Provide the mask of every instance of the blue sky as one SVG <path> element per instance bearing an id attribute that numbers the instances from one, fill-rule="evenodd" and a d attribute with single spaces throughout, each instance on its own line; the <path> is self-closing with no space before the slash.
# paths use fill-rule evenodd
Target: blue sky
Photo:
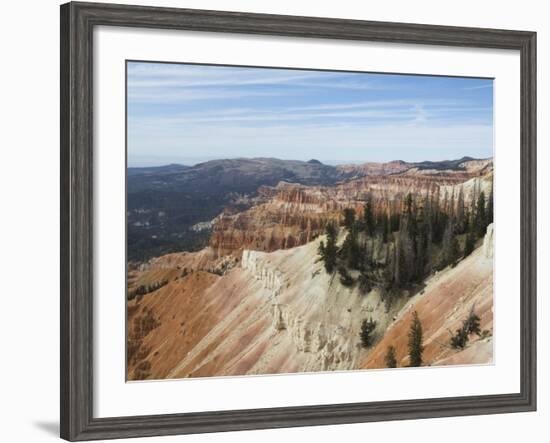
<path id="1" fill-rule="evenodd" d="M 190 165 L 215 158 L 260 157 L 306 160 L 314 158 L 328 164 L 399 160 L 412 161 L 452 159 L 467 156 L 483 158 L 493 156 L 493 80 L 483 79 L 338 72 L 157 63 L 128 62 L 128 166 L 146 166 L 178 163 Z"/>

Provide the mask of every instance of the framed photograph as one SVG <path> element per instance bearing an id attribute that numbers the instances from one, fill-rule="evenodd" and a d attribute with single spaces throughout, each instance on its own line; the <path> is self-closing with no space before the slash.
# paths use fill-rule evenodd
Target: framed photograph
<path id="1" fill-rule="evenodd" d="M 61 437 L 70 441 L 530 411 L 536 408 L 536 36 L 532 32 L 104 4 L 70 3 L 61 6 Z"/>

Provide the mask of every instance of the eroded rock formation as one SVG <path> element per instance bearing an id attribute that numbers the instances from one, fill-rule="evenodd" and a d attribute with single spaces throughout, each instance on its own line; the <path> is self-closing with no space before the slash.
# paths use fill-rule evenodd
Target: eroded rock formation
<path id="1" fill-rule="evenodd" d="M 489 226 L 482 243 L 479 239 L 475 251 L 456 265 L 431 274 L 423 287 L 401 297 L 388 308 L 377 288 L 363 295 L 357 286 L 343 286 L 336 274 L 327 274 L 319 260 L 318 249 L 328 222 L 341 222 L 342 210 L 352 206 L 361 217 L 365 202 L 370 198 L 376 210 L 384 210 L 400 203 L 409 192 L 420 197 L 431 196 L 439 203 L 457 201 L 459 194 L 470 204 L 482 190 L 488 196 L 492 181 L 492 162 L 484 160 L 465 160 L 462 168 L 445 173 L 426 165 L 416 168 L 404 167 L 402 162 L 384 166 L 369 165 L 369 175 L 350 166 L 342 173 L 359 177 L 331 186 L 311 186 L 282 182 L 275 186 L 261 186 L 254 206 L 242 212 L 228 211 L 215 218 L 209 247 L 194 253 L 183 252 L 164 255 L 132 267 L 128 275 L 128 292 L 140 287 L 154 288 L 128 301 L 128 335 L 132 350 L 128 363 L 128 379 L 152 379 L 376 368 L 384 367 L 388 345 L 395 346 L 399 366 L 407 366 L 407 334 L 413 312 L 417 311 L 425 330 L 425 364 L 487 363 L 492 360 L 493 307 L 493 225 Z M 473 306 L 480 317 L 483 336 L 475 338 L 460 352 L 449 347 L 449 333 L 459 326 Z M 369 239 L 366 245 L 375 263 L 384 264 L 394 252 L 390 243 Z M 361 348 L 359 334 L 361 323 L 368 318 L 375 320 L 374 347 L 367 349 Z M 342 228 L 338 242 L 344 241 Z"/>

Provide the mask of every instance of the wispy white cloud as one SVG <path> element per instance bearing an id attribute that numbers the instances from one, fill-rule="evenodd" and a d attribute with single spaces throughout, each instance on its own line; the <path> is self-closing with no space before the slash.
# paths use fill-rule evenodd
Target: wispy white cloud
<path id="1" fill-rule="evenodd" d="M 138 63 L 128 65 L 128 109 L 129 159 L 150 158 L 152 154 L 166 158 L 191 158 L 199 151 L 204 158 L 250 156 L 277 156 L 283 158 L 306 158 L 358 160 L 411 159 L 432 159 L 466 155 L 486 157 L 492 146 L 492 100 L 483 90 L 478 94 L 464 94 L 465 89 L 476 90 L 491 86 L 491 82 L 480 84 L 478 80 L 291 70 Z"/>
<path id="2" fill-rule="evenodd" d="M 274 69 L 256 69 L 221 67 L 208 67 L 195 65 L 141 64 L 130 64 L 128 70 L 128 91 L 129 99 L 141 103 L 159 103 L 165 100 L 172 102 L 196 100 L 207 100 L 249 96 L 290 95 L 295 94 L 301 89 L 310 89 L 379 90 L 391 89 L 396 87 L 381 82 L 367 81 L 358 73 L 347 73 Z M 269 92 L 253 89 L 253 87 L 279 87 L 284 85 L 292 89 L 285 91 L 279 89 Z"/>
<path id="3" fill-rule="evenodd" d="M 173 104 L 191 102 L 203 101 L 207 100 L 211 101 L 236 100 L 247 97 L 276 97 L 281 95 L 278 91 L 260 90 L 238 90 L 216 89 L 211 88 L 204 90 L 192 89 L 170 90 L 163 89 L 157 90 L 145 90 L 129 94 L 128 100 L 136 104 Z"/>
<path id="4" fill-rule="evenodd" d="M 466 106 L 458 102 L 447 102 L 427 99 L 423 100 L 412 99 L 410 100 L 380 101 L 353 103 L 340 103 L 322 104 L 310 106 L 286 107 L 258 109 L 252 108 L 220 108 L 204 111 L 198 111 L 175 114 L 168 117 L 163 115 L 157 116 L 136 116 L 132 119 L 141 125 L 149 123 L 159 122 L 163 124 L 180 125 L 203 123 L 212 123 L 221 124 L 229 122 L 257 122 L 304 121 L 320 119 L 366 119 L 362 124 L 368 124 L 374 120 L 400 120 L 417 124 L 426 123 L 429 119 L 434 122 L 444 120 L 444 116 L 451 118 L 457 113 L 480 112 L 487 111 L 487 108 Z"/>

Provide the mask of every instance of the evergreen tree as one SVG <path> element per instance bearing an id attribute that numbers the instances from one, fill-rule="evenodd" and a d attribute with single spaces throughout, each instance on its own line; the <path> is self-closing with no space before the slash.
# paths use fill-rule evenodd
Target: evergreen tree
<path id="1" fill-rule="evenodd" d="M 358 243 L 356 231 L 354 226 L 349 232 L 345 239 L 341 249 L 341 257 L 345 260 L 348 267 L 352 269 L 361 269 L 361 262 L 368 254 L 362 254 Z"/>
<path id="2" fill-rule="evenodd" d="M 462 327 L 456 330 L 455 335 L 451 337 L 450 343 L 453 348 L 458 349 L 464 349 L 468 343 L 470 334 L 475 334 L 481 337 L 480 318 L 474 313 L 474 307 L 472 307 L 468 316 L 463 322 Z"/>
<path id="3" fill-rule="evenodd" d="M 427 260 L 426 247 L 426 238 L 424 232 L 422 232 L 419 237 L 417 244 L 417 250 L 415 264 L 415 280 L 420 283 L 424 277 L 424 271 Z"/>
<path id="4" fill-rule="evenodd" d="M 350 231 L 354 228 L 355 220 L 355 210 L 352 208 L 345 208 L 343 214 L 344 212 L 344 225 L 348 231 Z"/>
<path id="5" fill-rule="evenodd" d="M 458 349 L 464 349 L 468 341 L 468 333 L 463 327 L 456 330 L 455 335 L 451 337 L 451 339 L 450 343 L 453 348 Z"/>
<path id="6" fill-rule="evenodd" d="M 439 266 L 441 269 L 449 265 L 453 265 L 460 257 L 460 252 L 459 248 L 458 241 L 454 232 L 453 225 L 451 221 L 449 220 L 445 229 L 442 241 L 442 245 L 441 256 Z"/>
<path id="7" fill-rule="evenodd" d="M 415 256 L 414 245 L 409 233 L 408 220 L 408 216 L 403 216 L 401 220 L 402 221 L 395 245 L 395 268 L 394 279 L 396 287 L 405 287 L 410 283 L 415 275 Z"/>
<path id="8" fill-rule="evenodd" d="M 437 230 L 439 225 L 440 205 L 440 188 L 441 187 L 437 186 L 434 193 L 432 194 L 432 198 L 430 206 L 431 206 L 431 221 L 434 230 L 433 235 L 434 233 L 433 241 L 438 244 L 440 240 Z"/>
<path id="9" fill-rule="evenodd" d="M 392 212 L 390 215 L 390 232 L 395 232 L 399 230 L 400 222 L 400 216 L 398 213 Z"/>
<path id="10" fill-rule="evenodd" d="M 358 284 L 359 289 L 362 294 L 366 294 L 371 291 L 372 288 L 371 281 L 368 271 L 364 270 L 360 273 L 360 274 L 358 278 Z"/>
<path id="11" fill-rule="evenodd" d="M 339 266 L 338 268 L 338 272 L 340 276 L 340 280 L 341 284 L 348 287 L 353 285 L 354 281 L 352 277 L 350 275 L 347 270 L 344 266 Z"/>
<path id="12" fill-rule="evenodd" d="M 491 190 L 490 192 L 486 210 L 486 224 L 487 226 L 493 222 L 494 212 L 493 192 L 493 188 L 491 185 Z"/>
<path id="13" fill-rule="evenodd" d="M 405 199 L 404 206 L 404 208 L 405 214 L 410 216 L 413 212 L 413 198 L 411 193 L 408 193 Z"/>
<path id="14" fill-rule="evenodd" d="M 385 358 L 386 367 L 389 368 L 396 368 L 397 366 L 397 362 L 396 357 L 395 350 L 394 346 L 389 346 L 386 353 Z"/>
<path id="15" fill-rule="evenodd" d="M 426 261 L 425 270 L 427 266 L 431 273 L 432 267 L 433 245 L 433 227 L 432 222 L 431 209 L 426 215 L 425 226 L 425 233 L 426 237 L 425 242 L 425 251 Z"/>
<path id="16" fill-rule="evenodd" d="M 472 227 L 472 223 L 471 218 L 472 218 L 471 213 L 472 212 L 467 209 L 464 212 L 464 232 L 470 232 Z"/>
<path id="17" fill-rule="evenodd" d="M 461 234 L 465 232 L 466 223 L 465 222 L 466 218 L 464 202 L 463 187 L 462 189 L 462 185 L 459 190 L 457 202 L 456 220 L 457 228 L 457 233 Z"/>
<path id="18" fill-rule="evenodd" d="M 460 249 L 457 237 L 454 234 L 451 240 L 450 248 L 448 256 L 449 262 L 453 267 L 459 259 L 460 257 Z"/>
<path id="19" fill-rule="evenodd" d="M 423 344 L 423 333 L 422 326 L 420 320 L 416 311 L 414 311 L 409 333 L 408 336 L 408 341 L 409 357 L 410 361 L 409 366 L 414 367 L 421 366 L 423 361 L 422 360 L 422 354 L 424 349 Z"/>
<path id="20" fill-rule="evenodd" d="M 464 327 L 466 330 L 468 334 L 475 334 L 481 337 L 480 320 L 479 316 L 475 314 L 473 305 L 468 316 L 468 317 L 464 323 Z"/>
<path id="21" fill-rule="evenodd" d="M 372 336 L 377 324 L 377 322 L 371 319 L 364 319 L 361 325 L 360 337 L 362 346 L 366 348 L 372 345 L 373 336 Z"/>
<path id="22" fill-rule="evenodd" d="M 390 224 L 388 215 L 387 214 L 383 214 L 382 219 L 382 237 L 383 243 L 387 243 L 388 239 L 389 229 L 389 224 Z"/>
<path id="23" fill-rule="evenodd" d="M 328 237 L 333 239 L 336 240 L 337 233 L 337 229 L 335 224 L 333 222 L 329 222 L 325 227 L 325 231 Z"/>
<path id="24" fill-rule="evenodd" d="M 426 200 L 423 207 L 419 210 L 418 231 L 416 242 L 415 278 L 416 282 L 421 282 L 424 278 L 426 266 L 429 261 L 428 239 L 430 226 L 429 218 L 430 220 L 428 201 Z"/>
<path id="25" fill-rule="evenodd" d="M 325 271 L 330 274 L 334 272 L 336 264 L 337 257 L 336 234 L 337 236 L 336 228 L 333 223 L 328 223 L 325 228 L 327 237 L 327 241 L 326 245 L 322 240 L 321 242 L 318 251 L 319 254 L 324 263 Z"/>
<path id="26" fill-rule="evenodd" d="M 464 257 L 466 257 L 472 253 L 475 247 L 475 237 L 472 231 L 469 231 L 467 235 L 465 243 Z"/>
<path id="27" fill-rule="evenodd" d="M 447 189 L 445 189 L 443 201 L 442 207 L 442 211 L 443 213 L 448 214 L 449 213 L 448 208 L 449 203 L 448 202 L 448 193 Z"/>
<path id="28" fill-rule="evenodd" d="M 372 200 L 372 196 L 370 194 L 367 196 L 367 200 L 364 206 L 364 210 L 363 219 L 366 232 L 367 236 L 374 236 L 375 226 L 375 220 Z"/>
<path id="29" fill-rule="evenodd" d="M 399 202 L 395 199 L 390 205 L 388 212 L 390 224 L 390 232 L 395 232 L 399 230 L 401 214 L 401 210 L 399 206 Z"/>
<path id="30" fill-rule="evenodd" d="M 487 219 L 485 205 L 486 201 L 485 200 L 485 194 L 482 190 L 478 197 L 476 207 L 475 222 L 474 224 L 477 236 L 481 237 L 485 234 L 486 226 Z"/>
<path id="31" fill-rule="evenodd" d="M 321 240 L 318 249 L 318 254 L 324 262 L 324 259 L 326 252 L 325 244 L 323 240 Z"/>

